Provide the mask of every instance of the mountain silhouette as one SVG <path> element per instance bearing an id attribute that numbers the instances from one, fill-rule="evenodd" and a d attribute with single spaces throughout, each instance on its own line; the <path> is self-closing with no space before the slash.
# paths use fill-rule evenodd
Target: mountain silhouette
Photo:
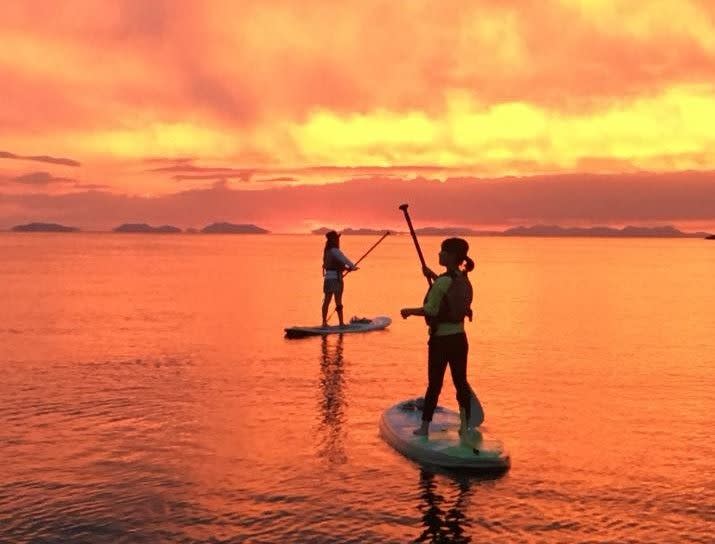
<path id="1" fill-rule="evenodd" d="M 200 232 L 212 234 L 214 233 L 229 234 L 266 234 L 270 232 L 267 230 L 252 224 L 235 224 L 224 222 L 219 222 L 206 226 Z"/>
<path id="2" fill-rule="evenodd" d="M 76 232 L 80 229 L 73 227 L 68 227 L 63 225 L 52 223 L 46 223 L 34 222 L 29 224 L 13 226 L 11 230 L 15 232 Z"/>
<path id="3" fill-rule="evenodd" d="M 123 224 L 113 229 L 114 232 L 121 233 L 180 233 L 181 229 L 177 227 L 169 225 L 155 227 L 142 223 L 140 224 Z"/>

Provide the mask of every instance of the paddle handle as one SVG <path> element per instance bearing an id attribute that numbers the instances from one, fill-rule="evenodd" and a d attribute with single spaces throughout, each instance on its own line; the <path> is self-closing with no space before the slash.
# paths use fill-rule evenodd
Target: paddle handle
<path id="1" fill-rule="evenodd" d="M 413 226 L 409 215 L 408 208 L 408 204 L 403 204 L 398 207 L 403 213 L 416 249 L 423 269 L 426 268 L 426 263 L 421 249 Z M 432 280 L 429 276 L 425 276 L 430 287 L 432 284 Z"/>

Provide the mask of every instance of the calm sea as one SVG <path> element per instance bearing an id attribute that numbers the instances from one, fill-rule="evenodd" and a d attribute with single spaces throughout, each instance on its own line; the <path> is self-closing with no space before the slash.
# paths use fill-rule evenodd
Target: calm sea
<path id="1" fill-rule="evenodd" d="M 320 318 L 322 237 L 304 235 L 232 236 L 214 235 L 2 234 L 0 241 L 0 542 L 356 542 L 472 542 L 713 543 L 715 526 L 715 243 L 699 240 L 471 238 L 476 320 L 467 326 L 470 343 L 469 379 L 483 401 L 488 432 L 503 440 L 512 457 L 512 470 L 495 479 L 425 469 L 396 453 L 377 436 L 380 412 L 398 401 L 423 394 L 426 383 L 426 330 L 420 319 L 400 320 L 400 307 L 420 304 L 426 286 L 409 236 L 389 236 L 346 281 L 346 315 L 390 315 L 394 321 L 389 330 L 367 334 L 288 340 L 281 335 L 286 325 L 317 324 Z M 378 237 L 345 236 L 342 250 L 356 260 Z M 428 261 L 436 268 L 439 238 L 422 239 Z M 455 408 L 454 389 L 447 377 L 440 403 Z"/>

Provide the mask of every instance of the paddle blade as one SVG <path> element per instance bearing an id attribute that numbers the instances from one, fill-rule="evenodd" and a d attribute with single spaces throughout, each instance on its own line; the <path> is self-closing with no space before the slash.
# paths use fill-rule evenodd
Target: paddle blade
<path id="1" fill-rule="evenodd" d="M 470 427 L 477 427 L 483 423 L 485 417 L 483 409 L 481 404 L 473 389 L 472 389 L 470 385 L 470 419 L 468 423 Z"/>

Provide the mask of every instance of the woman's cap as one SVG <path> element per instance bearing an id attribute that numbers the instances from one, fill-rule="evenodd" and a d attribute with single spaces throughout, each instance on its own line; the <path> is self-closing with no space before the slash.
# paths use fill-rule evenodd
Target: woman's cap
<path id="1" fill-rule="evenodd" d="M 333 240 L 337 240 L 340 236 L 341 235 L 337 232 L 333 230 L 329 231 L 325 234 L 325 235 L 328 240 L 335 239 Z"/>

